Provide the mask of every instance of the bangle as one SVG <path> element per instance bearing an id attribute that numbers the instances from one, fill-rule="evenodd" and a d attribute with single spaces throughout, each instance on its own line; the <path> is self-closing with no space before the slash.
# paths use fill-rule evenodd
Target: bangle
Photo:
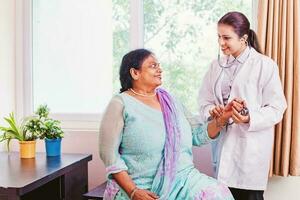
<path id="1" fill-rule="evenodd" d="M 130 195 L 130 200 L 132 200 L 135 194 L 138 189 L 136 186 L 131 192 Z"/>

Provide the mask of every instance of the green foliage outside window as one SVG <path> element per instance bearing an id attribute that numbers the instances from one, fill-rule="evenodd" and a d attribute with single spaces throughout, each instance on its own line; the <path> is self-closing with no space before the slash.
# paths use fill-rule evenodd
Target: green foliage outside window
<path id="1" fill-rule="evenodd" d="M 217 57 L 218 50 L 217 39 L 217 22 L 219 18 L 229 11 L 239 11 L 245 14 L 251 22 L 252 16 L 252 0 L 246 0 L 233 1 L 227 0 L 196 0 L 192 1 L 184 0 L 144 0 L 144 47 L 153 51 L 156 55 L 163 68 L 163 86 L 183 102 L 190 111 L 197 112 L 197 102 L 198 90 L 204 75 L 213 59 Z M 129 51 L 129 1 L 113 0 L 114 40 L 113 44 L 114 66 L 114 88 L 116 92 L 119 88 L 118 71 L 122 56 Z"/>

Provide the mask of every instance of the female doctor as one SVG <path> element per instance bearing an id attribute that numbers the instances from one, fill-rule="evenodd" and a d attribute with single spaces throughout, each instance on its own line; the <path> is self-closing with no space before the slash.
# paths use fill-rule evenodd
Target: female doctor
<path id="1" fill-rule="evenodd" d="M 218 56 L 218 59 L 212 62 L 211 66 L 205 76 L 199 94 L 198 102 L 200 107 L 200 114 L 203 120 L 210 120 L 218 117 L 227 112 L 231 112 L 232 117 L 223 128 L 219 139 L 212 145 L 213 149 L 213 162 L 216 178 L 229 187 L 235 199 L 251 200 L 254 199 L 263 199 L 263 193 L 267 185 L 269 165 L 271 157 L 274 134 L 274 125 L 281 121 L 284 112 L 286 108 L 286 102 L 279 76 L 278 68 L 275 62 L 265 55 L 261 54 L 255 32 L 250 29 L 250 24 L 248 20 L 242 13 L 236 12 L 229 12 L 222 17 L 218 22 L 218 42 L 225 57 Z M 230 102 L 233 102 L 232 110 L 226 111 L 222 108 Z"/>

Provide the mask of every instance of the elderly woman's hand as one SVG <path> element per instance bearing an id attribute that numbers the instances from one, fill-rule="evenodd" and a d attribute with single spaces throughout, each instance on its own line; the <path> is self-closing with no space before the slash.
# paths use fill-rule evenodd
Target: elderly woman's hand
<path id="1" fill-rule="evenodd" d="M 152 200 L 159 199 L 159 197 L 154 193 L 148 190 L 141 189 L 137 189 L 132 197 L 132 200 Z"/>
<path id="2" fill-rule="evenodd" d="M 223 128 L 227 124 L 229 119 L 232 115 L 232 103 L 230 103 L 225 106 L 225 107 L 222 105 L 215 106 L 212 110 L 209 111 L 210 115 L 214 120 L 215 118 L 216 126 L 219 128 Z M 211 137 L 214 138 L 214 136 Z"/>
<path id="3" fill-rule="evenodd" d="M 231 103 L 228 104 L 224 107 L 223 105 L 219 105 L 213 108 L 213 109 L 209 111 L 210 115 L 213 119 L 217 118 L 221 118 L 227 121 L 231 116 L 232 114 L 232 108 L 233 104 Z"/>

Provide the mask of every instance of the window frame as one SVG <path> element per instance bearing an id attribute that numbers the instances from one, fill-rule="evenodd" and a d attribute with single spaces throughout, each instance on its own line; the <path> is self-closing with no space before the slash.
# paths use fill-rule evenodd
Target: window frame
<path id="1" fill-rule="evenodd" d="M 32 50 L 32 37 L 33 33 L 32 26 L 32 0 L 25 0 L 23 1 L 16 1 L 16 109 L 17 117 L 20 118 L 34 114 L 33 113 L 33 80 L 32 57 L 33 57 Z M 100 121 L 104 111 L 103 109 L 99 114 L 85 113 L 54 113 L 50 116 L 61 121 L 63 129 L 69 131 L 98 131 Z M 130 48 L 133 49 L 143 47 L 143 26 L 141 26 L 143 23 L 143 2 L 139 0 L 130 0 L 130 8 L 129 12 L 131 17 L 129 26 L 130 26 L 129 34 Z"/>
<path id="2" fill-rule="evenodd" d="M 32 0 L 24 0 L 22 1 L 16 1 L 16 76 L 15 80 L 16 96 L 16 112 L 18 119 L 33 114 L 33 82 L 32 59 L 32 18 Z M 55 113 L 50 116 L 61 121 L 63 129 L 67 131 L 98 131 L 100 121 L 104 111 L 103 109 L 99 114 L 83 113 Z M 144 29 L 143 0 L 130 0 L 130 8 L 129 12 L 130 16 L 129 29 L 129 42 L 130 49 L 143 48 L 144 44 Z M 253 26 L 256 30 L 257 22 L 257 14 L 258 0 L 252 0 Z"/>

